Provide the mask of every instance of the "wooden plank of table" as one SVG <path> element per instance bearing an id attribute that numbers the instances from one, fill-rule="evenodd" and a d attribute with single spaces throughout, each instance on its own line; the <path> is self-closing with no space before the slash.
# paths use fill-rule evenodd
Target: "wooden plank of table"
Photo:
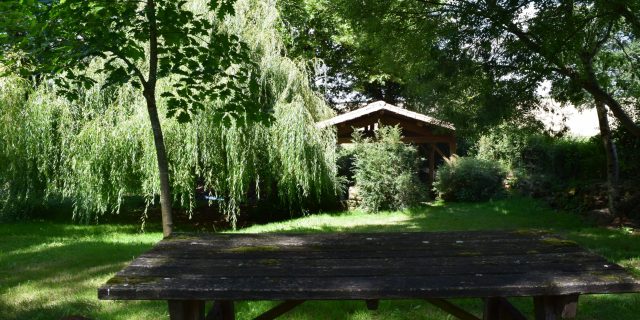
<path id="1" fill-rule="evenodd" d="M 197 263 L 197 260 L 206 260 L 212 268 L 223 267 L 239 267 L 247 265 L 247 261 L 260 265 L 273 265 L 294 266 L 298 265 L 313 266 L 338 265 L 345 266 L 354 266 L 363 265 L 367 266 L 380 265 L 418 265 L 425 266 L 429 265 L 446 266 L 464 265 L 472 261 L 480 264 L 495 265 L 523 265 L 547 263 L 548 264 L 559 265 L 568 261 L 573 261 L 579 264 L 586 262 L 599 262 L 609 265 L 608 261 L 601 257 L 582 251 L 582 252 L 534 254 L 502 255 L 481 256 L 461 254 L 457 256 L 431 257 L 402 257 L 387 258 L 383 257 L 359 258 L 346 257 L 340 258 L 326 257 L 322 259 L 301 259 L 296 255 L 266 259 L 252 259 L 240 257 L 221 259 L 209 259 L 202 257 L 183 258 L 143 254 L 132 262 L 129 266 L 153 266 L 160 263 L 169 265 L 190 264 Z"/>
<path id="2" fill-rule="evenodd" d="M 259 245 L 248 246 L 250 245 L 219 247 L 212 247 L 195 244 L 181 244 L 159 245 L 153 248 L 143 255 L 143 257 L 167 257 L 183 259 L 198 258 L 225 259 L 232 259 L 236 258 L 249 259 L 272 257 L 277 258 L 295 257 L 299 259 L 339 258 L 371 258 L 432 257 L 469 256 L 483 256 L 548 253 L 566 253 L 585 252 L 574 243 L 563 240 L 545 240 L 524 243 L 520 242 L 475 243 L 455 242 L 444 244 L 425 243 L 420 246 L 396 245 L 392 243 L 385 245 L 369 245 L 355 244 L 341 248 L 329 246 L 294 246 L 280 246 L 266 242 Z"/>
<path id="3" fill-rule="evenodd" d="M 373 249 L 379 246 L 403 248 L 407 249 L 436 247 L 444 245 L 460 247 L 475 243 L 479 243 L 483 245 L 491 244 L 495 245 L 523 242 L 534 242 L 539 243 L 550 242 L 554 244 L 562 243 L 575 245 L 575 243 L 547 233 L 536 233 L 532 235 L 527 235 L 523 233 L 508 232 L 485 234 L 475 232 L 470 234 L 460 232 L 427 234 L 423 233 L 412 233 L 390 234 L 386 238 L 384 234 L 337 234 L 331 237 L 326 234 L 244 234 L 224 235 L 220 238 L 209 236 L 185 238 L 181 237 L 172 237 L 164 240 L 155 247 L 162 250 L 174 248 L 187 249 L 204 247 L 210 249 L 219 249 L 224 252 L 241 252 L 243 247 L 249 247 L 269 249 L 293 250 L 300 249 L 310 250 L 328 248 L 334 250 Z"/>
<path id="4" fill-rule="evenodd" d="M 255 248 L 253 252 L 242 252 L 238 251 L 228 252 L 221 252 L 212 250 L 176 249 L 166 251 L 153 249 L 141 257 L 148 257 L 186 259 L 266 259 L 284 259 L 288 258 L 317 260 L 326 258 L 341 259 L 354 258 L 358 259 L 373 258 L 421 258 L 438 258 L 462 256 L 494 256 L 543 253 L 547 254 L 558 253 L 574 253 L 581 252 L 580 248 L 564 246 L 555 246 L 537 245 L 539 246 L 503 247 L 487 248 L 483 247 L 473 248 L 469 247 L 433 249 L 395 250 L 391 248 L 380 248 L 368 251 L 364 250 L 342 250 L 338 251 L 326 250 L 299 250 L 295 252 L 275 249 Z"/>
<path id="5" fill-rule="evenodd" d="M 636 292 L 640 291 L 640 284 L 624 272 L 618 271 L 614 273 L 575 276 L 571 274 L 559 274 L 555 272 L 493 275 L 459 275 L 407 276 L 393 275 L 378 277 L 365 276 L 361 277 L 260 277 L 249 275 L 245 278 L 236 278 L 188 275 L 162 278 L 152 277 L 128 277 L 116 276 L 98 291 L 101 299 L 132 299 L 136 300 L 153 299 L 171 300 L 180 298 L 184 299 L 263 300 L 276 300 L 297 299 L 301 300 L 354 299 L 369 299 L 373 297 L 381 299 L 406 299 L 479 297 L 494 296 L 518 296 L 561 295 L 575 293 L 597 293 Z"/>
<path id="6" fill-rule="evenodd" d="M 575 243 L 545 232 L 519 232 L 474 232 L 322 234 L 286 234 L 180 235 L 166 239 L 131 263 L 98 291 L 101 299 L 168 299 L 246 300 L 377 299 L 476 297 L 537 296 L 562 295 L 575 293 L 640 292 L 640 283 L 617 265 L 581 248 Z"/>
<path id="7" fill-rule="evenodd" d="M 467 265 L 427 265 L 411 264 L 410 260 L 406 259 L 396 264 L 392 261 L 386 261 L 370 265 L 362 263 L 355 263 L 350 265 L 329 263 L 323 264 L 305 265 L 303 261 L 283 263 L 276 260 L 266 261 L 245 261 L 235 266 L 218 267 L 209 265 L 210 260 L 205 259 L 173 262 L 169 264 L 159 260 L 139 262 L 124 269 L 117 275 L 144 277 L 163 277 L 178 274 L 212 274 L 223 277 L 244 277 L 258 274 L 265 277 L 285 277 L 289 276 L 304 277 L 322 276 L 333 277 L 364 276 L 383 276 L 391 274 L 401 274 L 409 276 L 431 275 L 480 274 L 504 274 L 506 269 L 513 273 L 540 272 L 544 271 L 564 273 L 571 272 L 593 273 L 598 272 L 607 272 L 613 270 L 622 270 L 620 266 L 607 264 L 601 261 L 589 261 L 570 263 L 566 261 L 552 265 L 546 262 L 522 264 L 514 264 L 506 263 L 501 265 L 481 263 L 469 257 Z"/>

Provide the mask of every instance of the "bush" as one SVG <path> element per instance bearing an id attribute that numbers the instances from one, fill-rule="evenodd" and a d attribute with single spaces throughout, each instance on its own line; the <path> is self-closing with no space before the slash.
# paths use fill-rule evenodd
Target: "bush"
<path id="1" fill-rule="evenodd" d="M 418 164 L 417 149 L 413 146 L 401 142 L 401 133 L 399 127 L 385 127 L 381 126 L 376 133 L 375 139 L 364 139 L 358 133 L 354 134 L 355 148 L 354 175 L 359 195 L 361 199 L 360 207 L 368 211 L 378 211 L 384 209 L 396 210 L 415 205 L 427 197 L 426 187 L 420 182 L 417 174 Z"/>
<path id="2" fill-rule="evenodd" d="M 593 180 L 606 178 L 605 165 L 606 161 L 601 140 L 598 136 L 587 139 L 567 137 L 561 138 L 552 136 L 534 128 L 518 128 L 511 125 L 503 125 L 496 128 L 489 133 L 481 137 L 477 146 L 477 157 L 482 159 L 499 162 L 512 171 L 523 170 L 532 175 L 536 176 L 541 175 L 563 180 Z"/>
<path id="3" fill-rule="evenodd" d="M 500 165 L 494 162 L 486 160 L 468 157 L 456 157 L 454 156 L 438 169 L 434 183 L 434 189 L 440 198 L 446 201 L 484 201 L 497 196 L 504 190 L 503 183 L 506 176 L 505 172 Z"/>
<path id="4" fill-rule="evenodd" d="M 532 173 L 526 170 L 517 168 L 511 171 L 508 176 L 507 181 L 508 188 L 521 194 L 538 198 L 543 197 L 550 196 L 553 192 L 557 191 L 559 183 L 557 179 L 550 175 L 542 173 Z"/>
<path id="5" fill-rule="evenodd" d="M 620 165 L 620 173 L 622 177 L 633 177 L 637 179 L 640 177 L 640 160 L 640 138 L 635 136 L 625 128 L 620 126 L 613 131 L 613 137 L 617 148 Z"/>
<path id="6" fill-rule="evenodd" d="M 608 195 L 606 169 L 606 159 L 601 136 L 597 135 L 589 138 L 555 137 L 535 128 L 522 127 L 515 125 L 503 124 L 481 137 L 475 149 L 478 158 L 501 163 L 509 170 L 508 185 L 510 189 L 529 196 L 544 198 L 555 208 L 585 212 L 607 207 L 608 203 Z M 618 127 L 612 132 L 614 142 L 617 148 L 620 168 L 620 201 L 618 205 L 619 210 L 631 217 L 640 215 L 640 184 L 638 179 L 640 171 L 640 140 L 624 128 Z"/>
<path id="7" fill-rule="evenodd" d="M 343 146 L 339 146 L 336 153 L 337 157 L 336 161 L 337 173 L 346 187 L 349 187 L 355 185 L 354 169 L 355 163 L 355 155 L 356 149 Z"/>

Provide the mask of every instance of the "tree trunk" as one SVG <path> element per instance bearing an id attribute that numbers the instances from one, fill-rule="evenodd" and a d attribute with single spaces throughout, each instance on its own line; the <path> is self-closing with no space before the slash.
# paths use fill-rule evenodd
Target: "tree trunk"
<path id="1" fill-rule="evenodd" d="M 144 86 L 144 94 L 151 123 L 156 151 L 160 182 L 160 201 L 161 205 L 163 233 L 164 237 L 171 235 L 173 226 L 172 219 L 172 203 L 170 186 L 169 181 L 169 168 L 161 125 L 159 120 L 156 102 L 156 90 L 158 59 L 158 41 L 155 0 L 147 0 L 146 8 L 146 12 L 149 23 L 149 70 L 148 79 Z"/>
<path id="2" fill-rule="evenodd" d="M 593 68 L 593 59 L 597 51 L 591 52 L 590 55 L 582 57 L 586 70 L 587 75 L 581 75 L 574 71 L 554 56 L 545 51 L 541 45 L 532 39 L 528 33 L 522 30 L 513 22 L 505 23 L 505 30 L 517 36 L 530 50 L 539 54 L 549 60 L 551 64 L 557 66 L 557 72 L 562 75 L 567 77 L 578 84 L 585 90 L 591 94 L 593 98 L 600 101 L 608 106 L 616 119 L 628 130 L 636 137 L 640 137 L 640 127 L 625 111 L 621 104 L 608 92 L 601 86 Z M 496 10 L 495 1 L 491 7 L 494 11 Z"/>
<path id="3" fill-rule="evenodd" d="M 615 117 L 620 123 L 624 127 L 637 137 L 640 137 L 640 127 L 625 111 L 615 97 L 602 87 L 599 81 L 593 66 L 593 60 L 597 51 L 590 53 L 585 53 L 582 58 L 586 73 L 585 78 L 574 75 L 573 79 L 582 85 L 584 89 L 592 95 L 596 103 L 596 108 L 603 109 L 598 111 L 601 131 L 604 123 L 609 135 L 610 135 L 607 113 L 604 105 L 607 105 Z"/>
<path id="4" fill-rule="evenodd" d="M 640 127 L 624 110 L 622 106 L 612 95 L 601 87 L 590 63 L 589 64 L 585 64 L 587 68 L 587 75 L 588 79 L 585 81 L 580 81 L 584 89 L 592 95 L 595 100 L 607 105 L 615 117 L 619 120 L 621 125 L 623 126 L 636 137 L 640 137 Z"/>
<path id="5" fill-rule="evenodd" d="M 157 159 L 160 182 L 160 198 L 162 217 L 163 236 L 168 237 L 172 232 L 173 223 L 172 222 L 172 206 L 171 193 L 169 179 L 169 168 L 161 125 L 159 120 L 155 98 L 155 94 L 145 92 L 145 98 L 147 103 L 147 107 L 153 133 Z"/>
<path id="6" fill-rule="evenodd" d="M 611 214 L 618 218 L 620 224 L 625 216 L 618 210 L 619 194 L 619 166 L 617 152 L 615 145 L 612 139 L 607 112 L 605 105 L 601 100 L 595 99 L 595 103 L 597 111 L 601 136 L 606 154 L 607 166 L 608 192 L 608 204 Z"/>

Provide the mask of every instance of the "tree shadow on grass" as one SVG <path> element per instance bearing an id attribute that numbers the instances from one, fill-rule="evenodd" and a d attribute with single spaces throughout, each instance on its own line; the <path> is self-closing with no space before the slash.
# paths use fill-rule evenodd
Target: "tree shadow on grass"
<path id="1" fill-rule="evenodd" d="M 130 301 L 98 301 L 96 289 L 131 260 L 150 248 L 156 240 L 152 237 L 139 239 L 139 226 L 77 226 L 60 224 L 37 223 L 8 226 L 0 224 L 0 319 L 56 319 L 71 315 L 81 315 L 96 319 L 148 319 L 167 318 L 165 301 L 150 302 Z M 387 232 L 522 229 L 530 228 L 545 229 L 560 233 L 590 249 L 630 268 L 640 276 L 640 236 L 629 234 L 623 231 L 598 228 L 580 220 L 576 215 L 552 211 L 537 201 L 525 199 L 512 199 L 481 204 L 436 204 L 408 210 L 401 214 L 355 215 L 359 220 L 354 222 L 349 213 L 329 214 L 331 218 L 345 219 L 334 224 L 286 225 L 272 232 Z M 421 301 L 382 301 L 379 311 L 368 311 L 362 301 L 340 302 L 321 302 L 305 303 L 283 319 L 451 319 L 440 311 Z M 632 320 L 640 313 L 640 294 L 586 296 L 581 299 L 578 319 L 613 319 Z M 239 319 L 250 319 L 273 304 L 261 302 L 243 302 L 238 305 Z M 530 299 L 515 299 L 522 310 L 532 310 Z M 468 310 L 477 313 L 480 309 L 477 301 L 469 304 Z"/>
<path id="2" fill-rule="evenodd" d="M 97 238 L 106 239 L 112 237 L 117 234 L 134 235 L 140 234 L 140 230 L 139 226 L 131 225 L 84 225 L 64 224 L 39 221 L 23 223 L 0 224 L 0 250 L 4 253 L 20 250 L 31 247 L 41 246 L 54 242 L 64 242 L 70 240 L 94 239 Z"/>
<path id="3" fill-rule="evenodd" d="M 58 319 L 71 315 L 80 315 L 92 318 L 116 318 L 127 319 L 133 317 L 125 315 L 124 310 L 133 314 L 141 312 L 144 318 L 154 318 L 148 315 L 155 314 L 161 317 L 166 313 L 166 306 L 162 303 L 162 308 L 152 307 L 159 303 L 147 302 L 132 302 L 132 308 L 120 308 L 117 303 L 98 301 L 96 289 L 134 258 L 150 248 L 154 242 L 152 238 L 141 238 L 136 241 L 136 233 L 126 227 L 80 226 L 37 224 L 23 224 L 1 236 L 3 253 L 0 257 L 0 319 Z M 124 238 L 130 235 L 133 239 L 124 239 L 120 242 L 110 236 L 107 232 L 116 232 Z"/>
<path id="4" fill-rule="evenodd" d="M 359 212 L 326 214 L 330 223 L 324 224 L 320 221 L 281 224 L 281 228 L 273 228 L 270 232 L 399 232 L 422 231 L 455 231 L 478 230 L 509 230 L 527 228 L 559 230 L 565 230 L 588 225 L 575 215 L 563 212 L 555 212 L 540 202 L 529 198 L 513 198 L 513 199 L 493 201 L 482 203 L 445 203 L 436 202 L 405 210 L 400 213 L 394 212 L 367 213 Z"/>

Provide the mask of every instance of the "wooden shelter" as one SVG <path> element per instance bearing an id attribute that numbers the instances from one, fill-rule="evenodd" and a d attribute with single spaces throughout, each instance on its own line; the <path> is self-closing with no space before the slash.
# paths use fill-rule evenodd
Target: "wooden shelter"
<path id="1" fill-rule="evenodd" d="M 455 129 L 452 124 L 415 112 L 410 111 L 387 103 L 383 101 L 378 101 L 361 108 L 318 123 L 317 126 L 321 128 L 332 126 L 336 126 L 338 143 L 351 143 L 353 131 L 360 130 L 366 138 L 373 136 L 379 125 L 388 126 L 399 126 L 402 131 L 404 142 L 416 145 L 420 154 L 428 163 L 421 172 L 421 178 L 430 184 L 433 182 L 436 165 L 442 163 L 444 159 L 456 153 L 456 146 Z"/>

